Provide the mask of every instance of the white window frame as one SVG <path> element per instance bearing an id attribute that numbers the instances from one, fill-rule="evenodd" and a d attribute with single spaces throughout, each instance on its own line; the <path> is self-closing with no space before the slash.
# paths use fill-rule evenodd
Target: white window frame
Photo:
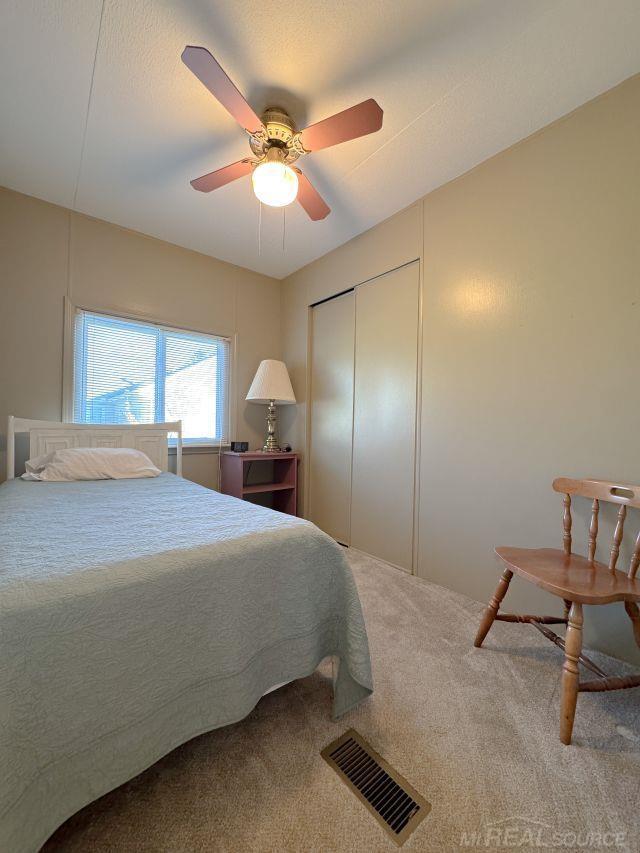
<path id="1" fill-rule="evenodd" d="M 113 307 L 80 305 L 73 302 L 69 297 L 65 297 L 65 309 L 63 347 L 63 370 L 62 407 L 63 421 L 73 424 L 74 410 L 74 367 L 75 321 L 76 313 L 80 311 L 114 317 L 116 319 L 129 320 L 159 327 L 169 331 L 190 333 L 225 339 L 229 344 L 228 410 L 227 415 L 229 440 L 225 442 L 218 441 L 183 444 L 183 454 L 216 452 L 228 448 L 230 437 L 235 434 L 236 411 L 236 378 L 237 333 L 226 334 L 201 328 L 176 326 L 145 314 L 136 314 L 121 308 Z M 175 447 L 169 447 L 169 453 L 175 453 Z"/>

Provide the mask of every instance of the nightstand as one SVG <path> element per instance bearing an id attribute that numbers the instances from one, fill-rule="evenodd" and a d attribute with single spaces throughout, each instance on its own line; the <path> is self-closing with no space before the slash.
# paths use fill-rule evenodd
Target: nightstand
<path id="1" fill-rule="evenodd" d="M 251 496 L 268 493 L 272 495 L 273 509 L 288 514 L 297 515 L 297 476 L 298 454 L 293 452 L 275 452 L 253 451 L 242 453 L 223 451 L 221 459 L 221 492 L 245 500 L 250 500 Z M 260 463 L 269 463 L 274 473 L 268 482 L 256 483 L 247 483 L 248 470 L 255 465 L 269 470 L 269 466 Z"/>

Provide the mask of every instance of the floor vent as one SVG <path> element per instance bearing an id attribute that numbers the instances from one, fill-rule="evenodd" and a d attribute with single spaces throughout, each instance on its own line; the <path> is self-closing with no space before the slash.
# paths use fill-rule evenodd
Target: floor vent
<path id="1" fill-rule="evenodd" d="M 321 755 L 391 836 L 398 846 L 402 845 L 430 810 L 430 804 L 379 755 L 371 747 L 355 730 L 350 729 L 322 750 Z"/>

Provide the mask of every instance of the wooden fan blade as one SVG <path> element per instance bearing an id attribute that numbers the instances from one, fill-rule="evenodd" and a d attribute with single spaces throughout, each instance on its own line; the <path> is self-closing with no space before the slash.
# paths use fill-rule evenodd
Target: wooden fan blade
<path id="1" fill-rule="evenodd" d="M 330 213 L 330 209 L 326 203 L 305 175 L 297 169 L 298 175 L 298 189 L 297 200 L 313 221 L 318 221 L 323 219 Z"/>
<path id="2" fill-rule="evenodd" d="M 383 111 L 374 99 L 369 99 L 308 127 L 301 132 L 301 141 L 304 148 L 309 152 L 319 150 L 378 131 L 382 127 Z"/>
<path id="3" fill-rule="evenodd" d="M 190 182 L 193 188 L 202 192 L 210 192 L 252 172 L 252 163 L 244 159 L 195 179 Z"/>
<path id="4" fill-rule="evenodd" d="M 205 47 L 191 46 L 186 46 L 181 57 L 183 62 L 248 133 L 257 133 L 263 126 L 261 121 L 231 80 L 209 51 Z"/>

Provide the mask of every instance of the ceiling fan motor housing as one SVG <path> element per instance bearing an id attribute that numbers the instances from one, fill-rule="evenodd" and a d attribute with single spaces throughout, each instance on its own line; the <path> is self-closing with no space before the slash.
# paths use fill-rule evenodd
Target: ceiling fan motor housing
<path id="1" fill-rule="evenodd" d="M 262 116 L 263 123 L 266 128 L 269 139 L 281 142 L 286 145 L 291 139 L 295 132 L 295 125 L 289 115 L 282 109 L 278 107 L 270 107 L 265 110 Z"/>
<path id="2" fill-rule="evenodd" d="M 267 157 L 270 150 L 277 149 L 282 153 L 276 157 L 286 163 L 294 162 L 305 152 L 299 141 L 299 135 L 296 131 L 295 124 L 289 115 L 281 107 L 268 107 L 262 115 L 261 119 L 264 126 L 264 131 L 250 135 L 250 146 L 256 157 L 263 159 Z"/>

